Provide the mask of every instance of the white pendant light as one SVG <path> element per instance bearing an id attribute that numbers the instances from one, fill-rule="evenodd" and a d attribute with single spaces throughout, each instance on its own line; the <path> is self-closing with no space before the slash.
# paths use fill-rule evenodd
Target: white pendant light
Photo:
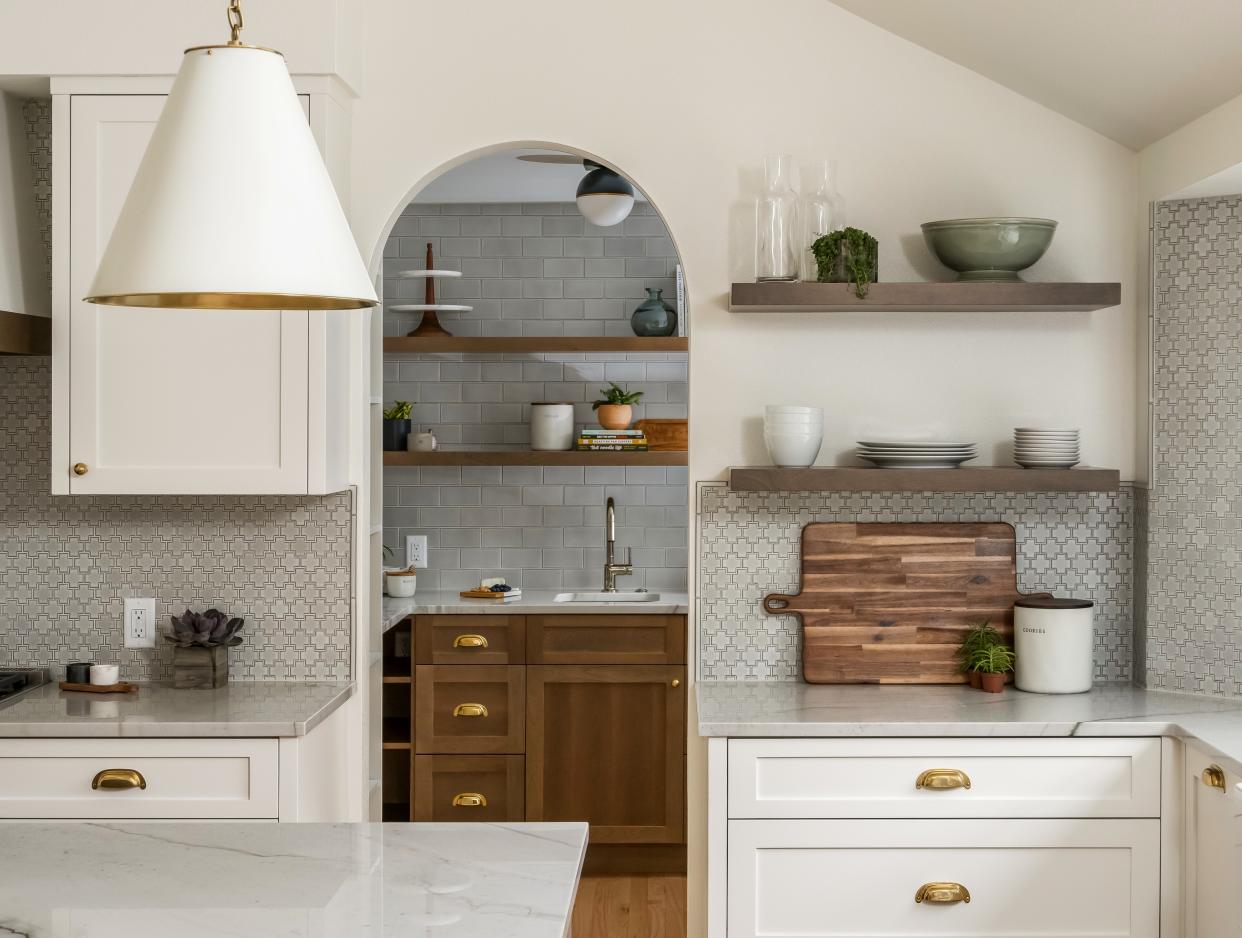
<path id="1" fill-rule="evenodd" d="M 377 297 L 281 55 L 272 50 L 242 44 L 239 0 L 231 0 L 228 15 L 233 37 L 228 44 L 188 49 L 101 261 L 87 302 L 125 306 L 215 309 L 355 309 L 377 305 Z"/>
<path id="2" fill-rule="evenodd" d="M 589 170 L 577 186 L 576 203 L 581 214 L 589 221 L 598 226 L 608 227 L 621 223 L 630 213 L 635 201 L 633 186 L 615 171 L 588 160 L 584 160 L 584 166 Z"/>

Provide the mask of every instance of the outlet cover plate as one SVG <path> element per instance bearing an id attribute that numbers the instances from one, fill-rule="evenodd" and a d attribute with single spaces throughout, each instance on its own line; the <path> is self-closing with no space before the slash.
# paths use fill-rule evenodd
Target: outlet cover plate
<path id="1" fill-rule="evenodd" d="M 124 618 L 123 627 L 125 648 L 154 648 L 156 639 L 156 600 L 152 598 L 124 598 Z"/>
<path id="2" fill-rule="evenodd" d="M 417 568 L 426 568 L 428 564 L 428 540 L 426 535 L 406 535 L 406 562 Z"/>

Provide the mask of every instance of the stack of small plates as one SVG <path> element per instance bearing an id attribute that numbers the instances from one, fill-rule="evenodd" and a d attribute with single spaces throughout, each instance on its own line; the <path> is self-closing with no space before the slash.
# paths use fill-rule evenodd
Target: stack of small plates
<path id="1" fill-rule="evenodd" d="M 1027 428 L 1015 428 L 1014 433 L 1014 460 L 1025 468 L 1071 468 L 1080 462 L 1079 429 Z"/>
<path id="2" fill-rule="evenodd" d="M 977 456 L 976 444 L 941 441 L 872 441 L 859 441 L 858 456 L 880 468 L 955 468 Z"/>

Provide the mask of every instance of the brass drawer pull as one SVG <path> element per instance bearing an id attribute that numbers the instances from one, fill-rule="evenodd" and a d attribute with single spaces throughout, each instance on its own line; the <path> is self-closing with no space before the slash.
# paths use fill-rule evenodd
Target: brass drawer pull
<path id="1" fill-rule="evenodd" d="M 917 778 L 915 784 L 916 789 L 938 790 L 965 789 L 971 789 L 971 780 L 965 772 L 957 769 L 934 768 L 923 771 Z"/>
<path id="2" fill-rule="evenodd" d="M 468 792 L 463 792 L 454 796 L 452 800 L 453 807 L 486 807 L 488 804 L 487 798 L 482 793 Z"/>
<path id="3" fill-rule="evenodd" d="M 147 786 L 146 780 L 138 770 L 119 768 L 103 769 L 95 775 L 91 784 L 92 790 L 125 790 L 137 788 L 145 790 Z"/>
<path id="4" fill-rule="evenodd" d="M 488 710 L 485 705 L 478 703 L 462 703 L 454 707 L 453 714 L 454 717 L 466 717 L 475 718 L 488 716 Z"/>
<path id="5" fill-rule="evenodd" d="M 1218 765 L 1213 764 L 1204 769 L 1201 774 L 1201 780 L 1204 785 L 1225 792 L 1227 787 L 1224 770 Z"/>
<path id="6" fill-rule="evenodd" d="M 488 639 L 484 636 L 476 634 L 464 634 L 456 636 L 453 642 L 453 648 L 480 648 L 485 649 L 489 647 Z"/>
<path id="7" fill-rule="evenodd" d="M 951 882 L 931 882 L 923 884 L 915 893 L 915 903 L 953 904 L 959 902 L 969 903 L 972 899 L 966 887 L 959 883 Z"/>
<path id="8" fill-rule="evenodd" d="M 88 468 L 87 464 L 79 462 L 74 464 L 72 468 L 75 475 L 83 476 L 88 473 Z"/>

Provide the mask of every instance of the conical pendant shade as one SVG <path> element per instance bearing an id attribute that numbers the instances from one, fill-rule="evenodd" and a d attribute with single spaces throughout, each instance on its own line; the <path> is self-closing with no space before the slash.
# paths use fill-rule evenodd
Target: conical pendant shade
<path id="1" fill-rule="evenodd" d="M 377 298 L 283 60 L 277 52 L 246 46 L 217 46 L 188 50 L 103 256 L 87 301 L 126 306 L 219 309 L 350 309 L 374 306 Z"/>

